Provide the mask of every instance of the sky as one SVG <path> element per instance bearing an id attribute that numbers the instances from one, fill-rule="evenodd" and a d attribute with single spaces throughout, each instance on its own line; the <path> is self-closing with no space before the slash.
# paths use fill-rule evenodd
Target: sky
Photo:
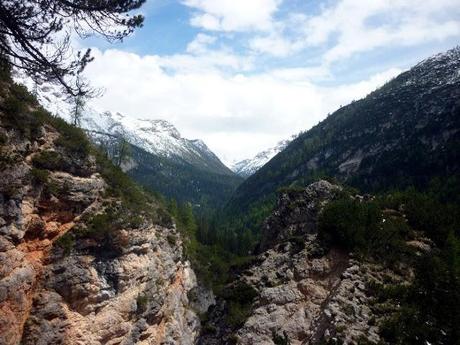
<path id="1" fill-rule="evenodd" d="M 110 44 L 95 36 L 77 43 L 82 47 L 91 47 L 96 60 L 87 67 L 86 75 L 93 85 L 105 89 L 104 95 L 91 103 L 96 109 L 118 112 L 132 118 L 164 119 L 175 125 L 185 138 L 201 139 L 227 164 L 250 157 L 292 135 L 309 129 L 342 105 L 361 98 L 419 61 L 460 44 L 460 0 L 168 0 L 148 0 L 140 10 L 145 17 L 145 26 L 120 43 Z"/>

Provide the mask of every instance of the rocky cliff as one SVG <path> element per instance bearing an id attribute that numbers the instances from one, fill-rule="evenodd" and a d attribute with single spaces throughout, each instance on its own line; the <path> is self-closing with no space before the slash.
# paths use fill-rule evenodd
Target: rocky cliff
<path id="1" fill-rule="evenodd" d="M 184 257 L 181 237 L 170 218 L 155 199 L 145 194 L 92 148 L 83 133 L 44 112 L 27 92 L 10 81 L 1 81 L 0 93 L 0 344 L 193 344 L 200 328 L 198 314 L 201 304 L 195 300 L 193 311 L 188 297 L 189 293 L 198 288 L 195 274 Z"/>
<path id="2" fill-rule="evenodd" d="M 406 284 L 412 280 L 412 268 L 403 265 L 398 268 L 390 268 L 382 262 L 361 257 L 338 246 L 327 247 L 318 236 L 318 216 L 326 205 L 343 194 L 342 188 L 325 181 L 319 181 L 302 190 L 291 190 L 281 194 L 274 212 L 264 223 L 262 231 L 262 241 L 258 248 L 260 253 L 250 264 L 237 270 L 237 276 L 226 288 L 220 301 L 210 312 L 208 324 L 204 327 L 200 344 L 340 344 L 375 344 L 381 341 L 379 326 L 398 306 L 389 302 L 381 303 L 375 293 L 375 286 L 398 286 Z M 428 250 L 429 245 L 415 240 L 418 250 Z M 363 196 L 351 196 L 357 200 L 366 200 Z"/>

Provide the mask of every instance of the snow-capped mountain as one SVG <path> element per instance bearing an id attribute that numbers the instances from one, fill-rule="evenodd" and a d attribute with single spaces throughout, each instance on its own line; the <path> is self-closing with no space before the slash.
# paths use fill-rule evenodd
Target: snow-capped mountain
<path id="1" fill-rule="evenodd" d="M 178 203 L 191 202 L 197 210 L 204 212 L 210 208 L 220 207 L 227 200 L 243 179 L 225 166 L 203 141 L 198 139 L 192 140 L 183 137 L 174 125 L 165 120 L 157 119 L 138 119 L 126 116 L 117 112 L 100 112 L 87 105 L 83 112 L 83 116 L 80 120 L 80 127 L 86 130 L 92 141 L 99 145 L 111 157 L 116 161 L 122 138 L 131 144 L 131 151 L 129 159 L 122 163 L 121 167 L 136 181 L 147 189 L 160 194 L 167 198 L 174 198 Z M 53 114 L 63 118 L 67 121 L 71 121 L 72 106 L 64 97 L 57 86 L 47 84 L 37 86 L 27 78 L 16 76 L 15 81 L 25 85 L 36 97 L 42 106 Z"/>
<path id="2" fill-rule="evenodd" d="M 137 119 L 128 118 L 120 113 L 103 112 L 103 113 L 93 111 L 87 112 L 81 121 L 82 128 L 86 129 L 91 136 L 95 138 L 106 135 L 125 138 L 129 143 L 138 147 L 151 154 L 179 162 L 185 162 L 201 169 L 223 174 L 231 174 L 231 172 L 207 146 L 203 141 L 198 139 L 190 140 L 182 137 L 179 131 L 172 124 L 165 120 Z"/>
<path id="3" fill-rule="evenodd" d="M 179 162 L 188 163 L 199 169 L 221 174 L 232 174 L 231 170 L 224 165 L 220 160 L 207 146 L 203 141 L 198 139 L 192 140 L 183 138 L 175 126 L 165 120 L 159 119 L 137 119 L 108 111 L 100 112 L 86 105 L 80 124 L 97 143 L 106 142 L 111 138 L 116 139 L 122 137 L 132 144 L 154 155 Z M 16 74 L 16 81 L 26 86 L 38 99 L 41 105 L 50 112 L 70 121 L 71 105 L 56 85 L 50 84 L 36 85 L 30 79 Z"/>
<path id="4" fill-rule="evenodd" d="M 259 153 L 251 159 L 247 159 L 234 163 L 231 167 L 232 171 L 241 176 L 245 178 L 249 177 L 269 161 L 277 154 L 283 150 L 292 140 L 296 138 L 296 134 L 289 139 L 278 142 L 274 147 L 270 148 Z"/>

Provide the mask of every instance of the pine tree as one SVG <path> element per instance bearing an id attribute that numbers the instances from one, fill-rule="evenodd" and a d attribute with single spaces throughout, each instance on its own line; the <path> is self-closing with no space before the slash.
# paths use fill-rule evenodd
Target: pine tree
<path id="1" fill-rule="evenodd" d="M 77 83 L 77 77 L 92 60 L 91 50 L 80 51 L 76 54 L 71 54 L 71 35 L 76 34 L 84 38 L 96 33 L 109 41 L 118 41 L 132 33 L 134 29 L 142 26 L 143 19 L 142 15 L 132 15 L 132 11 L 139 9 L 146 1 L 144 0 L 3 0 L 0 3 L 0 59 L 24 71 L 37 82 L 46 81 L 55 82 L 61 85 L 69 95 L 75 96 L 88 93 L 91 89 L 87 83 Z"/>
<path id="2" fill-rule="evenodd" d="M 131 156 L 132 152 L 131 147 L 129 143 L 124 136 L 120 136 L 118 140 L 116 156 L 115 157 L 115 162 L 118 167 L 121 167 L 122 164 L 127 162 Z"/>
<path id="3" fill-rule="evenodd" d="M 83 116 L 84 109 L 86 102 L 86 101 L 83 95 L 78 95 L 73 97 L 73 101 L 71 113 L 72 121 L 73 125 L 80 127 L 81 125 L 81 120 Z"/>
<path id="4" fill-rule="evenodd" d="M 171 216 L 175 219 L 177 219 L 179 213 L 177 203 L 175 199 L 170 199 L 168 203 L 168 210 Z"/>

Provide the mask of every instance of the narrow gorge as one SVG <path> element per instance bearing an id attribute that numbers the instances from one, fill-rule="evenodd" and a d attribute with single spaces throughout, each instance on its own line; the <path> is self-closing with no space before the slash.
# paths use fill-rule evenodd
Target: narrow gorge
<path id="1" fill-rule="evenodd" d="M 28 90 L 14 74 L 14 68 L 2 54 L 4 32 L 0 31 L 0 345 L 406 345 L 460 345 L 460 47 L 432 56 L 394 78 L 365 97 L 340 108 L 312 128 L 236 164 L 232 172 L 203 141 L 185 139 L 169 121 L 135 118 L 111 112 L 76 113 L 71 125 L 67 114 L 49 112 L 59 97 L 47 85 Z M 123 1 L 96 2 L 101 6 L 109 4 L 116 15 L 139 8 L 145 1 L 128 2 L 129 7 L 118 8 Z M 134 16 L 131 21 L 121 20 L 118 25 L 142 26 Z M 0 30 L 4 18 L 3 1 L 0 5 Z M 187 48 L 208 52 L 204 47 L 194 45 Z M 79 55 L 81 64 L 92 62 Z M 65 73 L 55 68 L 54 77 Z M 90 2 L 77 2 L 86 9 Z M 38 8 L 32 3 L 30 13 Z M 62 22 L 52 24 L 61 29 Z M 242 82 L 242 75 L 233 82 Z"/>

